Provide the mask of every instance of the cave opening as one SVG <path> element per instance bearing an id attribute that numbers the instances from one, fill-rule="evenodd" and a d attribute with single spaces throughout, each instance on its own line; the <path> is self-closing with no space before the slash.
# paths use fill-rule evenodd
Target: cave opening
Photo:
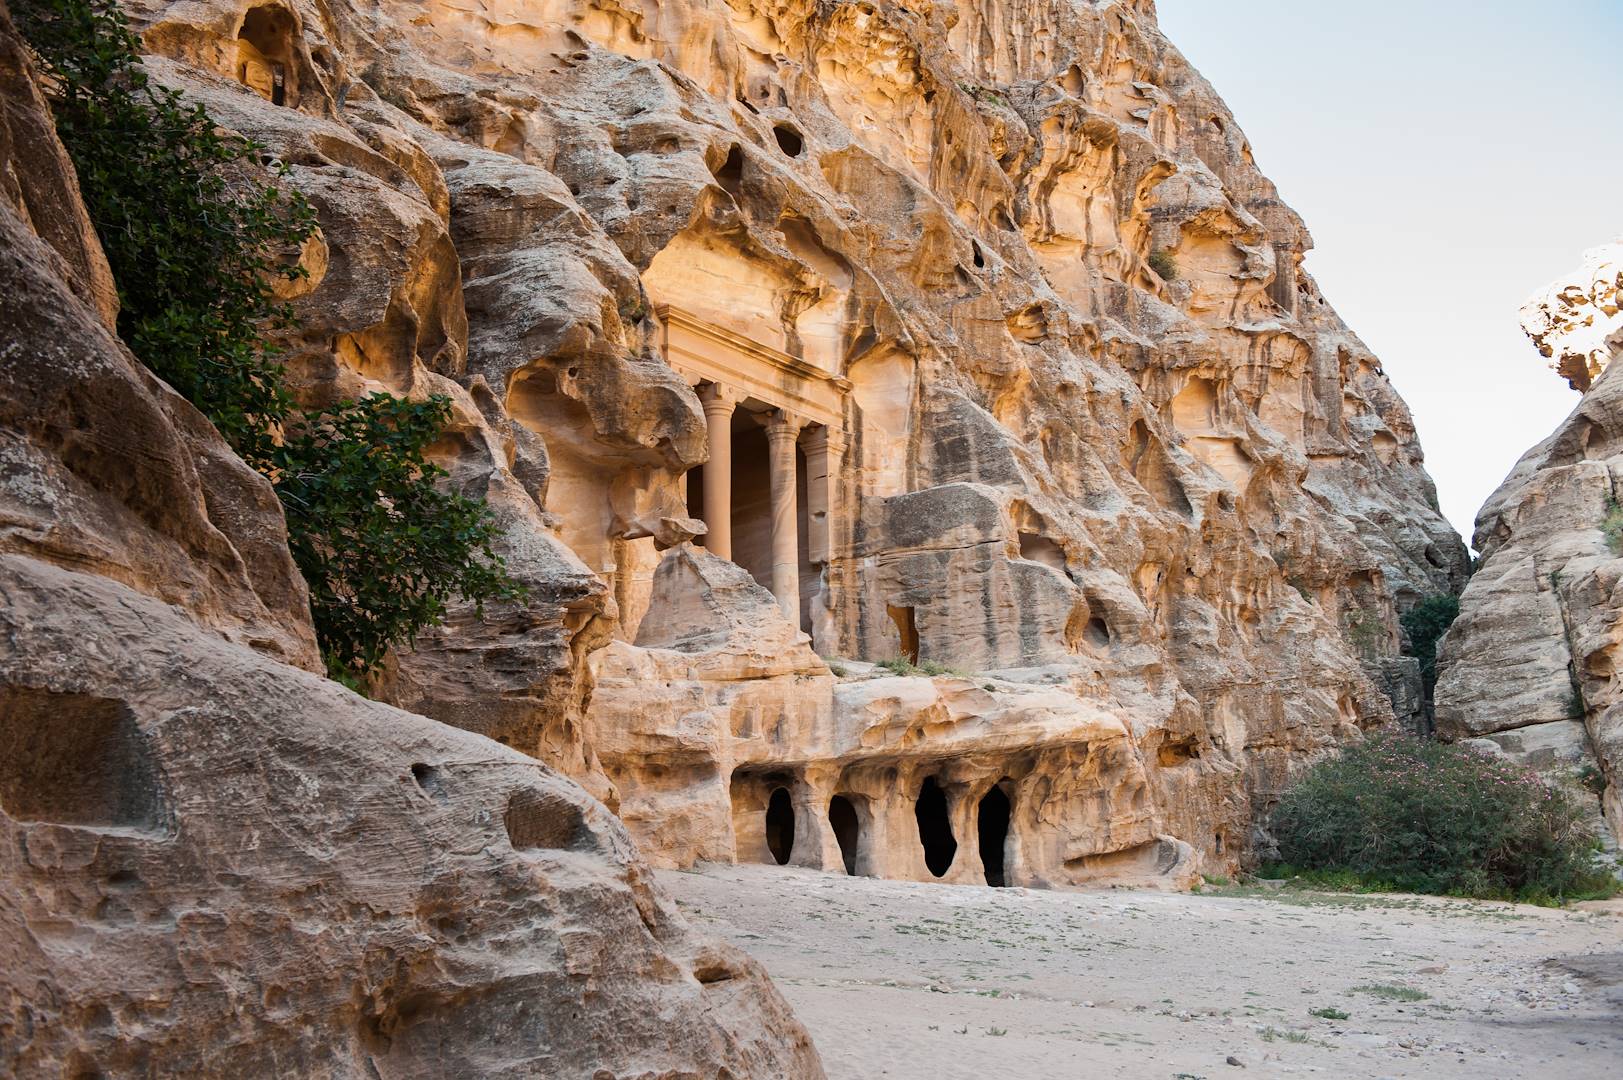
<path id="1" fill-rule="evenodd" d="M 778 787 L 771 793 L 765 817 L 765 829 L 767 846 L 775 861 L 780 865 L 787 865 L 793 851 L 795 832 L 795 815 L 790 793 L 786 788 Z"/>
<path id="2" fill-rule="evenodd" d="M 1000 786 L 993 786 L 982 799 L 977 809 L 979 847 L 987 885 L 994 887 L 1007 886 L 1005 852 L 1011 816 L 1011 805 L 1007 795 Z"/>
<path id="3" fill-rule="evenodd" d="M 920 841 L 924 851 L 926 865 L 932 876 L 941 877 L 952 867 L 958 845 L 952 831 L 947 798 L 934 776 L 925 779 L 914 807 Z"/>
<path id="4" fill-rule="evenodd" d="M 844 795 L 835 795 L 830 802 L 828 813 L 829 822 L 838 844 L 846 874 L 856 876 L 861 827 L 859 817 L 851 800 Z"/>
<path id="5" fill-rule="evenodd" d="M 780 149 L 789 157 L 797 157 L 803 152 L 804 142 L 802 136 L 792 127 L 785 124 L 778 124 L 773 127 L 774 137 Z"/>

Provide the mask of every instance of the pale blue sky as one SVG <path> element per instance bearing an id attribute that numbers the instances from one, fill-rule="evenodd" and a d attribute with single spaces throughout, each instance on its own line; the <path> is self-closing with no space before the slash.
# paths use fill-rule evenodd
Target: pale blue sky
<path id="1" fill-rule="evenodd" d="M 1163 30 L 1224 97 L 1252 143 L 1258 164 L 1307 222 L 1317 245 L 1307 264 L 1334 306 L 1377 355 L 1413 410 L 1444 512 L 1469 541 L 1474 515 L 1522 453 L 1552 432 L 1579 400 L 1520 333 L 1516 310 L 1529 293 L 1579 263 L 1583 250 L 1623 234 L 1623 0 L 1550 0 L 1539 4 L 1456 0 L 1369 0 L 1348 4 L 1286 0 L 1158 0 Z"/>

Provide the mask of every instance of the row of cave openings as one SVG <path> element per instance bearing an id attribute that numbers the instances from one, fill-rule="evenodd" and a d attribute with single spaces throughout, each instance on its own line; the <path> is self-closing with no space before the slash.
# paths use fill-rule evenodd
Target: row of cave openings
<path id="1" fill-rule="evenodd" d="M 936 879 L 945 876 L 954 864 L 960 846 L 952 828 L 946 795 L 934 775 L 924 779 L 913 804 L 918 839 L 927 869 Z M 987 886 L 1008 886 L 1007 857 L 1013 806 L 1006 789 L 1010 782 L 1006 779 L 988 790 L 978 802 L 976 814 L 977 841 Z M 828 823 L 838 845 L 846 874 L 857 877 L 868 838 L 864 834 L 865 817 L 857 808 L 862 796 L 836 794 L 830 799 L 827 810 Z M 796 811 L 788 786 L 773 787 L 765 811 L 766 846 L 777 865 L 787 865 L 793 856 L 796 832 Z"/>

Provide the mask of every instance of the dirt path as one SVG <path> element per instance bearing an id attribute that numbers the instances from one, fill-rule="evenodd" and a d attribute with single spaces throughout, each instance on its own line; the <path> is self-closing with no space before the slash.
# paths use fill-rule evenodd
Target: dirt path
<path id="1" fill-rule="evenodd" d="M 1027 1080 L 1031 1078 L 1205 1078 L 1320 1074 L 1338 1078 L 1623 1078 L 1623 918 L 1489 903 L 1238 890 L 1192 895 L 1127 892 L 1072 894 L 878 881 L 781 868 L 717 866 L 696 873 L 662 872 L 660 878 L 692 919 L 759 957 L 812 1032 L 832 1080 Z"/>

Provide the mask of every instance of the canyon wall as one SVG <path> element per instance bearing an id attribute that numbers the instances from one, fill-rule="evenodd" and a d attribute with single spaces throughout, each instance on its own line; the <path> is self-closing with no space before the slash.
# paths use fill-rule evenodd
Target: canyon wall
<path id="1" fill-rule="evenodd" d="M 1574 411 L 1550 437 L 1528 451 L 1477 516 L 1475 542 L 1481 564 L 1462 596 L 1461 614 L 1441 645 L 1436 696 L 1436 729 L 1446 738 L 1467 739 L 1547 771 L 1596 803 L 1610 847 L 1623 840 L 1623 689 L 1616 670 L 1623 655 L 1623 517 L 1618 494 L 1623 478 L 1623 387 L 1609 363 L 1623 348 L 1623 241 L 1588 251 L 1581 267 L 1533 296 L 1522 310 L 1523 326 L 1552 369 L 1584 395 Z"/>
<path id="2" fill-rule="evenodd" d="M 1153 3 L 1068 0 L 1030 4 L 432 0 L 422 4 L 134 0 L 151 70 L 285 162 L 322 219 L 285 355 L 307 405 L 373 390 L 452 396 L 458 417 L 434 453 L 460 491 L 488 498 L 504 528 L 503 555 L 533 590 L 524 605 L 461 611 L 392 660 L 373 696 L 504 742 L 566 771 L 621 815 L 651 860 L 762 859 L 902 877 L 1063 886 L 1138 879 L 1182 884 L 1252 855 L 1256 822 L 1296 767 L 1373 724 L 1415 723 L 1421 697 L 1396 616 L 1422 597 L 1463 585 L 1467 553 L 1438 512 L 1410 416 L 1376 359 L 1337 316 L 1302 265 L 1310 235 L 1263 175 L 1229 110 L 1156 28 Z"/>
<path id="3" fill-rule="evenodd" d="M 0 1071 L 13 1076 L 604 1077 L 822 1077 L 807 1036 L 751 958 L 692 931 L 656 886 L 621 823 L 571 781 L 514 749 L 356 695 L 321 677 L 306 590 L 289 554 L 281 508 L 269 484 L 235 457 L 202 415 L 144 369 L 112 333 L 117 294 L 43 99 L 0 3 Z"/>

